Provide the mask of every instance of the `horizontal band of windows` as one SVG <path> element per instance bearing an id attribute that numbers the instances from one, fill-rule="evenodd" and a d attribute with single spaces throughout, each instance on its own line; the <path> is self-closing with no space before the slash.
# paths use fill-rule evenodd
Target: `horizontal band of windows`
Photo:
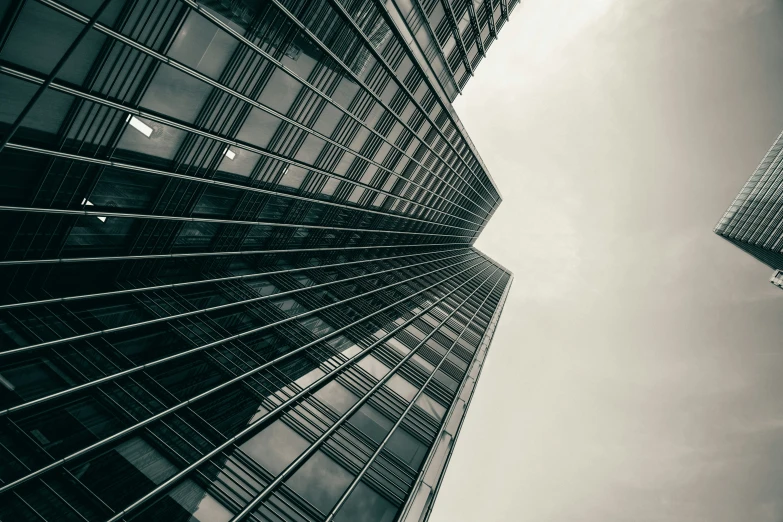
<path id="1" fill-rule="evenodd" d="M 335 179 L 348 184 L 363 188 L 372 192 L 407 201 L 409 204 L 447 215 L 479 226 L 480 224 L 417 202 L 412 199 L 397 195 L 355 180 L 351 180 L 322 169 L 254 146 L 249 144 L 201 130 L 191 125 L 143 111 L 84 92 L 79 89 L 67 86 L 58 82 L 52 82 L 48 87 L 56 91 L 80 98 L 142 118 L 216 141 L 225 145 L 248 151 L 256 154 Z M 41 78 L 0 64 L 0 73 L 21 79 L 39 85 L 45 81 Z M 463 211 L 472 214 L 486 222 L 486 217 L 481 216 L 450 201 L 443 199 L 449 204 L 459 208 Z M 431 193 L 439 198 L 444 196 Z M 427 192 L 433 191 L 422 187 Z"/>

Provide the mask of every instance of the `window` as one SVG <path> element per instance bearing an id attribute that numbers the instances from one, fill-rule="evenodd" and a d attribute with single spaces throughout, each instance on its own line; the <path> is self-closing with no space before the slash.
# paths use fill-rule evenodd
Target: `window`
<path id="1" fill-rule="evenodd" d="M 187 479 L 172 490 L 167 498 L 156 504 L 153 510 L 146 511 L 141 519 L 152 520 L 187 520 L 191 522 L 195 519 L 200 522 L 227 522 L 234 516 L 211 495 L 192 480 Z M 182 517 L 182 510 L 183 510 L 193 518 Z M 173 504 L 170 499 L 174 500 Z"/>
<path id="2" fill-rule="evenodd" d="M 116 509 L 125 506 L 175 474 L 179 470 L 158 451 L 140 437 L 135 437 L 118 445 L 114 450 L 106 452 L 81 465 L 77 465 L 70 471 L 94 493 L 110 506 Z"/>
<path id="3" fill-rule="evenodd" d="M 394 374 L 387 382 L 386 385 L 400 396 L 410 401 L 415 395 L 418 389 L 398 374 Z"/>
<path id="4" fill-rule="evenodd" d="M 217 80 L 239 42 L 201 15 L 195 12 L 191 12 L 176 37 L 169 51 L 169 56 Z"/>
<path id="5" fill-rule="evenodd" d="M 142 107 L 164 114 L 170 115 L 175 119 L 190 123 L 194 122 L 204 103 L 212 90 L 211 86 L 185 73 L 166 65 L 161 64 L 141 101 Z"/>
<path id="6" fill-rule="evenodd" d="M 327 341 L 331 345 L 337 350 L 343 354 L 346 358 L 350 358 L 357 354 L 361 352 L 361 349 L 354 343 L 344 336 L 339 335 Z"/>
<path id="7" fill-rule="evenodd" d="M 426 393 L 422 393 L 417 400 L 415 404 L 421 408 L 427 414 L 437 421 L 442 420 L 445 415 L 446 411 L 445 407 L 444 407 L 433 398 Z"/>
<path id="8" fill-rule="evenodd" d="M 30 437 L 55 458 L 59 458 L 113 434 L 121 428 L 122 424 L 92 397 L 85 397 L 67 405 L 36 413 L 31 416 L 17 421 L 21 429 L 28 433 Z"/>
<path id="9" fill-rule="evenodd" d="M 257 147 L 267 147 L 272 137 L 282 122 L 279 118 L 264 111 L 256 107 L 253 107 L 247 117 L 241 129 L 237 136 L 237 140 L 243 142 L 251 144 Z"/>
<path id="10" fill-rule="evenodd" d="M 428 372 L 432 372 L 434 369 L 434 365 L 433 365 L 418 354 L 414 354 L 411 359 L 415 361 L 424 368 Z"/>
<path id="11" fill-rule="evenodd" d="M 336 503 L 351 483 L 354 476 L 320 450 L 314 453 L 286 482 L 288 486 L 324 513 L 328 512 Z"/>
<path id="12" fill-rule="evenodd" d="M 381 362 L 372 355 L 368 355 L 359 361 L 357 364 L 375 378 L 379 380 L 385 376 L 389 372 L 390 368 Z"/>
<path id="13" fill-rule="evenodd" d="M 282 114 L 286 114 L 302 87 L 301 83 L 280 69 L 276 68 L 259 98 L 259 102 L 277 111 Z"/>
<path id="14" fill-rule="evenodd" d="M 361 431 L 369 438 L 379 444 L 380 444 L 393 426 L 393 422 L 369 404 L 364 404 L 351 417 L 348 422 Z"/>
<path id="15" fill-rule="evenodd" d="M 35 399 L 58 391 L 65 388 L 66 384 L 71 385 L 75 384 L 45 359 L 27 362 L 14 366 L 5 366 L 0 374 L 0 384 L 9 391 L 14 393 L 23 400 Z"/>
<path id="16" fill-rule="evenodd" d="M 318 368 L 316 368 L 303 375 L 294 381 L 298 385 L 302 388 L 305 388 L 313 383 L 326 374 Z"/>
<path id="17" fill-rule="evenodd" d="M 394 348 L 399 353 L 404 356 L 410 352 L 410 348 L 409 348 L 395 338 L 391 338 L 386 341 L 386 343 Z"/>
<path id="18" fill-rule="evenodd" d="M 276 420 L 266 428 L 244 443 L 240 445 L 241 449 L 272 474 L 277 475 L 281 472 L 302 453 L 310 444 L 281 420 Z"/>
<path id="19" fill-rule="evenodd" d="M 312 394 L 321 401 L 333 408 L 338 414 L 342 415 L 359 400 L 358 397 L 336 381 L 332 380 Z"/>
<path id="20" fill-rule="evenodd" d="M 377 493 L 371 488 L 360 481 L 348 497 L 346 501 L 337 513 L 334 520 L 337 522 L 391 522 L 394 518 L 397 512 L 397 508 Z"/>
<path id="21" fill-rule="evenodd" d="M 386 445 L 386 449 L 397 456 L 404 462 L 409 465 L 412 469 L 417 470 L 426 455 L 427 448 L 410 434 L 400 426 L 396 429 Z"/>

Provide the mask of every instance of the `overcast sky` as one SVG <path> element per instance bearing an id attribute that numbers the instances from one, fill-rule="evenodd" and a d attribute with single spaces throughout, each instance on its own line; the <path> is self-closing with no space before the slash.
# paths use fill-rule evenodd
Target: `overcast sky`
<path id="1" fill-rule="evenodd" d="M 783 292 L 767 282 L 772 271 L 712 233 L 714 226 L 783 128 L 783 0 L 525 0 L 515 11 L 455 106 L 505 199 L 476 245 L 515 272 L 515 282 L 430 522 L 477 521 L 592 522 L 782 522 L 783 513 Z"/>

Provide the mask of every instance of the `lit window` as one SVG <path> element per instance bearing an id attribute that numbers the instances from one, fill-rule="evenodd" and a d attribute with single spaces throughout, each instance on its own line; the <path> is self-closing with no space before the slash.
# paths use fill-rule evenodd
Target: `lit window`
<path id="1" fill-rule="evenodd" d="M 228 148 L 226 148 L 224 152 L 224 155 L 230 160 L 234 160 L 236 155 L 236 153 L 232 151 Z"/>
<path id="2" fill-rule="evenodd" d="M 126 120 L 130 125 L 149 138 L 153 132 L 153 128 L 147 125 L 135 116 L 129 115 Z"/>
<path id="3" fill-rule="evenodd" d="M 94 204 L 85 198 L 84 197 L 81 204 L 84 206 L 94 206 Z M 107 218 L 104 216 L 97 216 L 97 218 L 103 222 L 105 222 Z"/>

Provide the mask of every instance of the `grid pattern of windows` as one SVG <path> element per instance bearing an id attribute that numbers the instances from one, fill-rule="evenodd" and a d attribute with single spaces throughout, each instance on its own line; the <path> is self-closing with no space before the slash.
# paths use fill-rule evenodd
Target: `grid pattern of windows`
<path id="1" fill-rule="evenodd" d="M 484 345 L 510 282 L 510 275 L 470 247 L 451 251 L 328 259 L 314 256 L 301 266 L 282 264 L 257 270 L 242 262 L 202 280 L 171 283 L 165 278 L 138 280 L 115 291 L 6 304 L 0 308 L 0 330 L 4 348 L 0 355 L 0 462 L 1 520 L 321 520 L 392 520 L 399 515 L 451 409 L 463 407 L 477 375 L 471 369 L 483 361 Z"/>
<path id="2" fill-rule="evenodd" d="M 514 276 L 471 246 L 502 200 L 431 68 L 402 32 L 398 17 L 403 2 L 351 0 L 0 0 L 0 337 L 0 520 L 39 521 L 362 521 L 418 520 L 428 512 L 468 402 Z M 515 2 L 487 3 L 505 18 Z M 458 21 L 466 6 L 449 6 Z"/>
<path id="3" fill-rule="evenodd" d="M 518 0 L 412 0 L 404 2 L 393 2 L 399 7 L 397 12 L 407 31 L 413 38 L 420 51 L 426 58 L 445 95 L 453 101 L 468 81 L 492 44 L 497 39 L 499 31 L 508 20 L 509 14 L 521 2 Z"/>
<path id="4" fill-rule="evenodd" d="M 783 134 L 781 134 L 754 173 L 749 179 L 715 228 L 715 233 L 719 235 L 774 269 L 783 269 Z"/>

